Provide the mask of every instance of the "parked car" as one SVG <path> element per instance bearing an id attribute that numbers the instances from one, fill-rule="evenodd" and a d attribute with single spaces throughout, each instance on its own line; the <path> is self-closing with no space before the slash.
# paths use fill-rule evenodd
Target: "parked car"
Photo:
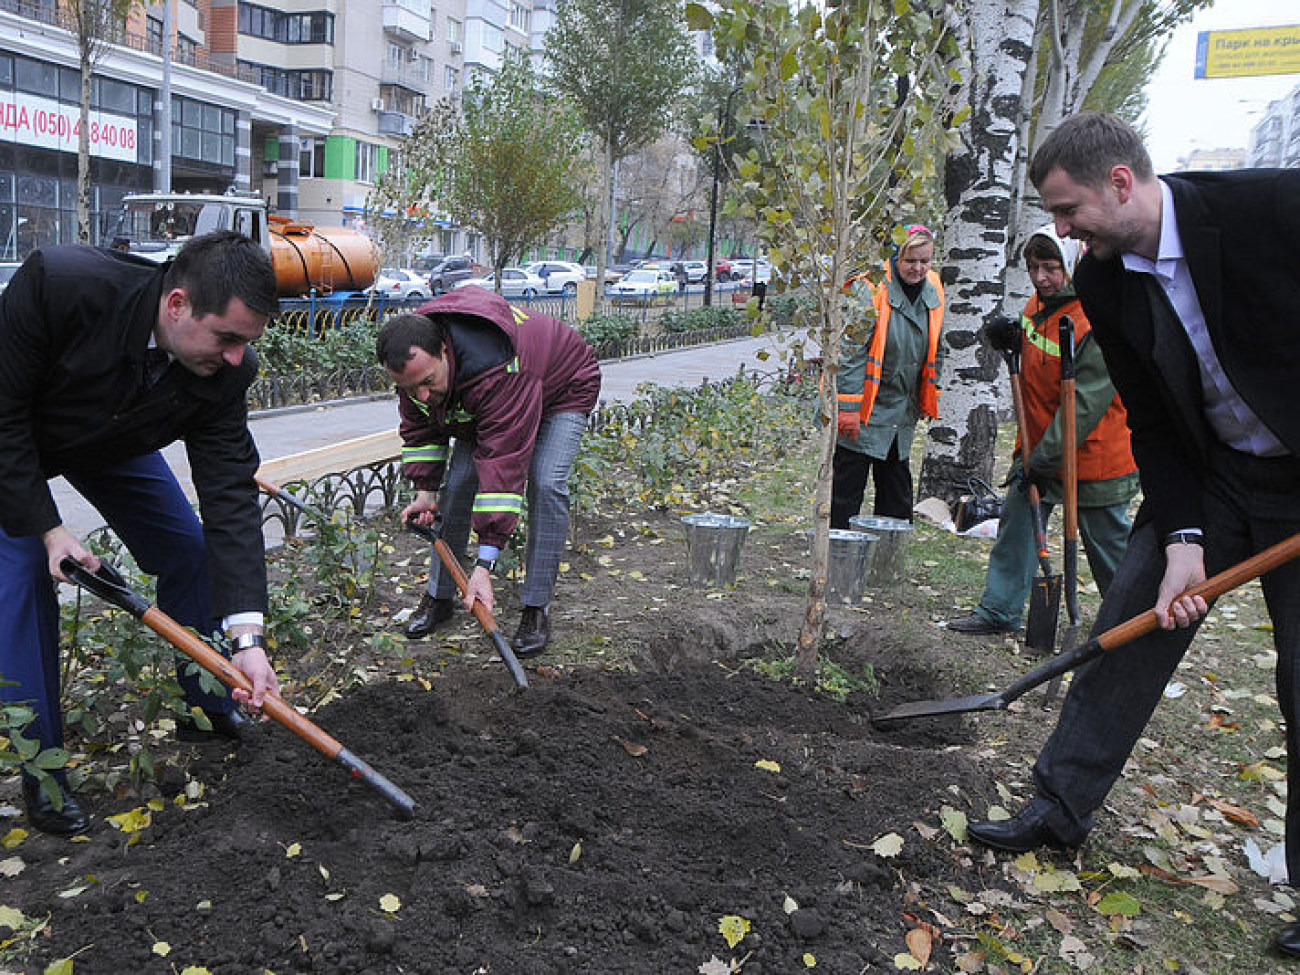
<path id="1" fill-rule="evenodd" d="M 772 270 L 770 263 L 765 259 L 761 258 L 756 260 L 752 259 L 733 259 L 730 263 L 730 272 L 732 280 L 746 280 L 762 282 L 770 282 Z"/>
<path id="2" fill-rule="evenodd" d="M 21 267 L 21 263 L 13 262 L 4 262 L 0 264 L 0 292 L 3 292 L 9 281 L 14 275 L 17 270 Z"/>
<path id="3" fill-rule="evenodd" d="M 502 284 L 500 293 L 505 297 L 518 297 L 531 298 L 546 292 L 546 284 L 541 277 L 521 268 L 508 267 L 503 269 L 501 277 Z M 456 289 L 471 285 L 478 286 L 490 291 L 495 290 L 495 276 L 490 274 L 482 277 L 466 278 L 456 283 Z"/>
<path id="4" fill-rule="evenodd" d="M 368 292 L 390 298 L 405 299 L 416 299 L 429 297 L 429 285 L 416 271 L 393 268 L 381 268 L 378 276 Z"/>
<path id="5" fill-rule="evenodd" d="M 681 263 L 686 273 L 688 283 L 699 283 L 703 281 L 707 270 L 707 266 L 706 262 L 697 260 L 688 260 Z"/>
<path id="6" fill-rule="evenodd" d="M 631 301 L 643 302 L 648 301 L 660 295 L 670 295 L 676 292 L 678 286 L 676 277 L 670 270 L 639 268 L 629 272 L 618 282 L 609 286 L 606 292 L 614 302 Z"/>
<path id="7" fill-rule="evenodd" d="M 622 278 L 625 272 L 617 270 L 615 266 L 607 266 L 605 270 L 605 281 L 606 285 L 616 282 Z M 597 265 L 583 265 L 588 279 L 595 279 L 597 272 Z"/>
<path id="8" fill-rule="evenodd" d="M 576 295 L 578 283 L 587 279 L 587 273 L 580 264 L 558 261 L 538 261 L 525 265 L 524 270 L 534 274 L 543 279 L 546 293 L 561 293 L 570 297 Z"/>
<path id="9" fill-rule="evenodd" d="M 433 294 L 437 295 L 453 289 L 459 282 L 476 276 L 477 271 L 471 258 L 467 255 L 447 257 L 428 273 L 427 282 Z"/>
<path id="10" fill-rule="evenodd" d="M 715 265 L 715 280 L 720 283 L 724 283 L 732 280 L 732 270 L 730 261 L 723 259 L 718 259 Z"/>

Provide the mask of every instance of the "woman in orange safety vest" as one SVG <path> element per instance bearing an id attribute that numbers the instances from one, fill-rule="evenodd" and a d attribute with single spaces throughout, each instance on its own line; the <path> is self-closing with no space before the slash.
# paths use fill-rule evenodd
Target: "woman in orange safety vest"
<path id="1" fill-rule="evenodd" d="M 874 514 L 911 521 L 914 489 L 908 461 L 919 416 L 936 417 L 941 356 L 939 342 L 944 316 L 944 292 L 937 274 L 931 270 L 935 250 L 933 234 L 921 224 L 907 226 L 905 239 L 886 268 L 883 282 L 874 284 L 862 275 L 849 282 L 854 293 L 871 299 L 876 318 L 861 341 L 846 341 L 836 382 L 838 403 L 838 439 L 833 461 L 832 528 L 846 528 L 862 506 L 868 475 L 875 477 Z"/>

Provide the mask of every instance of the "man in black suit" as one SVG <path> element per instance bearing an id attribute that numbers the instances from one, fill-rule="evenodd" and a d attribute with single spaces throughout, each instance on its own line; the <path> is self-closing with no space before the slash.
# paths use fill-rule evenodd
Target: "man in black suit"
<path id="1" fill-rule="evenodd" d="M 1076 287 L 1127 413 L 1144 494 L 1129 546 L 1094 627 L 1098 633 L 1155 605 L 1162 629 L 1080 667 L 1035 767 L 1036 796 L 1013 819 L 971 824 L 970 836 L 989 847 L 1018 852 L 1041 846 L 1077 846 L 1083 841 L 1207 610 L 1204 600 L 1183 595 L 1191 586 L 1300 530 L 1300 419 L 1291 388 L 1300 372 L 1300 171 L 1250 171 L 1156 177 L 1138 134 L 1117 117 L 1084 112 L 1065 120 L 1036 153 L 1030 174 L 1058 231 L 1090 245 L 1076 275 Z M 1293 561 L 1262 579 L 1278 654 L 1277 691 L 1287 728 L 1288 767 L 1300 772 L 1300 566 Z M 1285 831 L 1290 881 L 1300 884 L 1300 788 L 1291 789 Z M 1275 938 L 1279 951 L 1300 957 L 1300 924 L 1292 923 Z"/>

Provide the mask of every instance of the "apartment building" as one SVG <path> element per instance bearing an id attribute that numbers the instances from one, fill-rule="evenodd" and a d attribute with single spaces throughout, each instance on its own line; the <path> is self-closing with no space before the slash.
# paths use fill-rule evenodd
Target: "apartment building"
<path id="1" fill-rule="evenodd" d="M 92 98 L 91 149 L 95 233 L 100 234 L 125 193 L 155 190 L 257 193 L 278 213 L 323 224 L 364 226 L 367 191 L 421 111 L 440 97 L 458 97 L 467 69 L 494 71 L 505 44 L 528 45 L 530 7 L 473 0 L 472 18 L 464 0 L 168 0 L 138 9 L 97 66 Z M 80 83 L 76 37 L 63 26 L 58 0 L 0 0 L 0 259 L 19 260 L 36 247 L 74 241 Z M 435 247 L 463 250 L 467 238 L 444 221 L 429 228 Z M 161 164 L 163 126 L 170 130 L 170 167 Z"/>
<path id="2" fill-rule="evenodd" d="M 1296 85 L 1285 97 L 1271 102 L 1264 114 L 1252 128 L 1246 164 L 1252 167 L 1300 168 L 1300 85 Z"/>

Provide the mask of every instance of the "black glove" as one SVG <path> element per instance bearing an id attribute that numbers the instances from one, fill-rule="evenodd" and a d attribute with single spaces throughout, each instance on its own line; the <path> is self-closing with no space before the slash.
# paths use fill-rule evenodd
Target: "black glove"
<path id="1" fill-rule="evenodd" d="M 1019 320 L 1005 316 L 998 318 L 986 325 L 983 331 L 985 340 L 991 347 L 1001 352 L 1018 352 L 1021 347 L 1022 330 Z"/>
<path id="2" fill-rule="evenodd" d="M 1009 489 L 1013 487 L 1027 494 L 1030 486 L 1035 487 L 1038 491 L 1040 499 L 1046 496 L 1051 488 L 1055 487 L 1055 478 L 1049 474 L 1031 470 L 1027 478 L 1023 466 L 1017 459 L 1009 471 L 1006 483 Z"/>

